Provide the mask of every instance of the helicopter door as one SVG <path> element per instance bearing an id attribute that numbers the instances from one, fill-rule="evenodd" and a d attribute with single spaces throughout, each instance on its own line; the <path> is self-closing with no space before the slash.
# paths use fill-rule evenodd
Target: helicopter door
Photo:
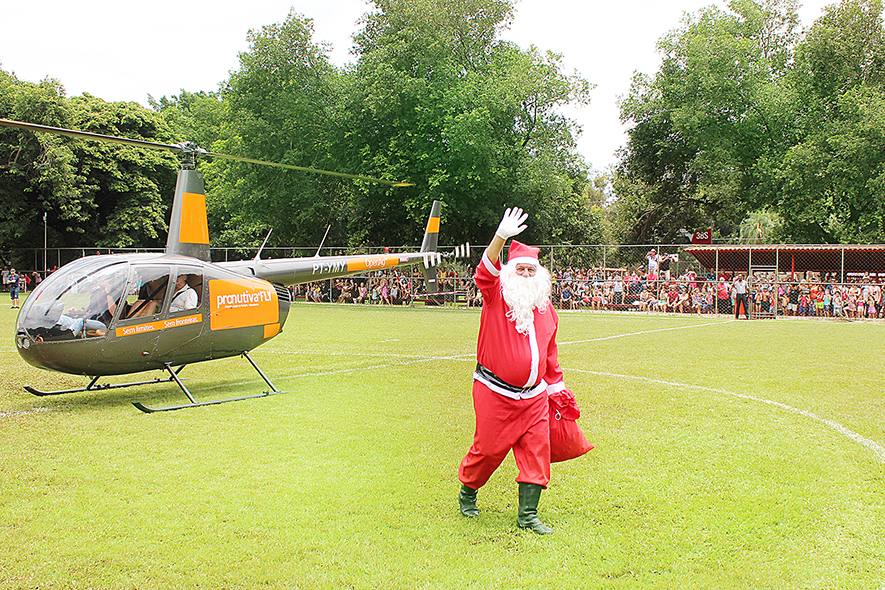
<path id="1" fill-rule="evenodd" d="M 139 320 L 145 318 L 154 318 L 159 315 L 166 293 L 169 282 L 169 267 L 133 266 L 125 305 L 120 317 L 121 321 Z"/>
<path id="2" fill-rule="evenodd" d="M 205 354 L 205 343 L 198 340 L 205 327 L 203 310 L 204 290 L 202 269 L 190 267 L 179 267 L 172 276 L 174 281 L 170 289 L 170 296 L 166 307 L 161 315 L 163 329 L 160 335 L 157 351 L 158 356 L 173 364 L 192 362 L 191 355 L 195 354 L 202 359 Z"/>
<path id="3" fill-rule="evenodd" d="M 169 314 L 176 315 L 183 312 L 192 314 L 194 309 L 199 309 L 201 305 L 203 297 L 203 276 L 201 270 L 192 268 L 180 267 L 177 272 L 172 297 L 170 301 Z"/>
<path id="4" fill-rule="evenodd" d="M 129 345 L 127 350 L 139 350 L 147 363 L 156 359 L 156 350 L 158 338 L 161 331 L 160 314 L 170 281 L 170 270 L 169 266 L 132 265 L 125 298 L 120 306 L 118 318 L 113 333 L 115 338 Z M 108 347 L 107 351 L 117 350 L 113 347 Z"/>

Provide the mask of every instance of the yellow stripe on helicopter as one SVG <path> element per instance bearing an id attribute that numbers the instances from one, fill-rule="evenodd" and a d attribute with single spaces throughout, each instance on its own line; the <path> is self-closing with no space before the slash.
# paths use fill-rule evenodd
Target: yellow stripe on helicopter
<path id="1" fill-rule="evenodd" d="M 182 243 L 209 245 L 209 241 L 205 195 L 201 194 L 184 192 L 181 209 L 181 221 L 179 235 L 179 241 Z"/>
<path id="2" fill-rule="evenodd" d="M 438 234 L 440 226 L 440 217 L 429 217 L 425 233 L 432 234 Z"/>
<path id="3" fill-rule="evenodd" d="M 116 328 L 115 333 L 117 337 L 129 336 L 189 325 L 202 322 L 202 317 L 200 313 L 194 315 L 175 318 L 159 321 L 126 326 Z"/>
<path id="4" fill-rule="evenodd" d="M 397 255 L 386 255 L 382 256 L 375 256 L 349 260 L 347 262 L 347 272 L 351 271 L 374 270 L 384 268 L 397 266 L 400 262 L 400 257 Z"/>

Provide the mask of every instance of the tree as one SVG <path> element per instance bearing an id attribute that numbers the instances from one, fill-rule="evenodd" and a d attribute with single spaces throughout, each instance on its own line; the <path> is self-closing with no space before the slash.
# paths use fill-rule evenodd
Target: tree
<path id="1" fill-rule="evenodd" d="M 878 0 L 847 0 L 838 5 L 832 5 L 815 24 L 797 51 L 795 70 L 789 81 L 796 100 L 797 141 L 786 151 L 775 170 L 781 185 L 778 206 L 785 223 L 785 231 L 796 241 L 839 243 L 879 243 L 885 239 L 885 32 L 882 25 L 882 3 Z"/>
<path id="2" fill-rule="evenodd" d="M 46 134 L 25 132 L 4 127 L 0 131 L 0 246 L 5 250 L 35 245 L 35 236 L 40 236 L 41 247 L 44 227 L 43 215 L 47 213 L 47 222 L 52 229 L 54 243 L 63 243 L 68 234 L 62 228 L 76 227 L 88 221 L 91 207 L 88 199 L 80 189 L 76 169 L 77 158 L 68 140 Z M 71 110 L 64 97 L 64 89 L 56 80 L 46 79 L 36 84 L 19 81 L 14 76 L 0 69 L 0 117 L 53 126 L 67 126 L 71 120 Z"/>
<path id="3" fill-rule="evenodd" d="M 586 166 L 575 152 L 575 125 L 556 110 L 566 102 L 587 102 L 590 86 L 583 78 L 562 74 L 559 55 L 541 54 L 535 47 L 525 51 L 496 38 L 512 17 L 513 6 L 511 0 L 408 0 L 376 0 L 377 11 L 366 15 L 363 28 L 355 37 L 358 62 L 345 78 L 342 130 L 347 144 L 346 166 L 393 179 L 409 179 L 417 187 L 395 191 L 369 185 L 355 193 L 351 228 L 356 239 L 378 242 L 397 234 L 416 241 L 430 200 L 443 199 L 447 235 L 458 241 L 487 240 L 506 204 L 522 206 L 540 220 L 556 218 L 543 212 L 582 194 L 587 178 Z M 551 238 L 549 224 L 534 224 L 525 239 L 536 242 Z M 571 228 L 580 234 L 594 223 L 587 210 L 580 208 L 579 220 Z"/>
<path id="4" fill-rule="evenodd" d="M 769 0 L 760 5 L 749 1 L 731 2 L 732 15 L 708 8 L 659 43 L 665 55 L 661 70 L 653 79 L 637 75 L 629 97 L 622 105 L 622 119 L 633 124 L 620 171 L 623 207 L 636 215 L 631 236 L 637 241 L 648 241 L 653 235 L 671 239 L 676 228 L 713 225 L 727 237 L 751 211 L 767 211 L 781 219 L 780 239 L 797 242 L 881 242 L 885 236 L 885 142 L 883 136 L 885 114 L 885 49 L 880 0 L 847 0 L 831 6 L 800 41 L 794 33 L 795 9 L 793 2 Z"/>
<path id="5" fill-rule="evenodd" d="M 168 127 L 176 143 L 183 141 L 191 141 L 206 149 L 210 149 L 215 143 L 225 137 L 228 114 L 220 94 L 216 92 L 199 92 L 193 93 L 182 90 L 179 95 L 170 97 L 163 96 L 158 101 L 149 96 L 149 103 L 152 110 L 160 114 Z"/>
<path id="6" fill-rule="evenodd" d="M 336 171 L 338 167 L 331 141 L 332 131 L 338 122 L 335 107 L 337 102 L 336 71 L 328 60 L 325 47 L 312 42 L 313 22 L 292 11 L 285 22 L 266 26 L 249 33 L 250 50 L 240 54 L 240 68 L 231 75 L 222 92 L 228 118 L 224 136 L 213 144 L 214 151 L 274 162 Z M 341 217 L 347 194 L 344 187 L 353 183 L 319 175 L 248 164 L 233 164 L 225 167 L 222 175 L 211 185 L 208 205 L 215 216 L 227 219 L 228 228 L 221 233 L 221 243 L 262 240 L 267 227 L 273 227 L 276 241 L 318 245 L 328 224 Z"/>
<path id="7" fill-rule="evenodd" d="M 777 156 L 789 141 L 788 122 L 776 83 L 787 74 L 792 48 L 796 40 L 796 3 L 792 0 L 767 0 L 761 4 L 747 0 L 732 0 L 729 14 L 713 7 L 702 9 L 696 19 L 686 15 L 683 26 L 663 38 L 658 45 L 665 58 L 655 78 L 636 74 L 629 96 L 621 103 L 621 120 L 632 125 L 619 173 L 627 179 L 626 184 L 640 188 L 642 194 L 621 196 L 639 201 L 638 218 L 631 235 L 636 241 L 673 240 L 680 228 L 741 221 L 746 211 L 757 208 L 769 201 L 767 169 L 759 164 Z"/>
<path id="8" fill-rule="evenodd" d="M 165 152 L 91 141 L 77 141 L 73 146 L 78 162 L 78 186 L 90 204 L 91 212 L 88 221 L 79 225 L 80 237 L 70 245 L 117 247 L 160 247 L 165 244 L 168 214 L 173 200 L 178 163 L 174 156 Z M 157 114 L 135 103 L 109 103 L 85 94 L 70 100 L 72 128 L 89 132 L 168 144 L 175 143 L 167 126 Z"/>
<path id="9" fill-rule="evenodd" d="M 774 238 L 779 230 L 782 222 L 778 215 L 767 210 L 752 211 L 741 223 L 740 228 L 740 243 L 745 244 L 763 244 L 772 243 Z"/>
<path id="10" fill-rule="evenodd" d="M 166 215 L 172 199 L 177 165 L 174 157 L 164 153 L 38 133 L 2 128 L 0 132 L 0 233 L 5 247 L 43 247 L 44 212 L 52 244 L 59 247 L 96 246 L 116 247 L 135 246 L 143 247 L 160 246 L 165 242 Z M 22 82 L 0 70 L 0 116 L 33 123 L 167 143 L 170 137 L 162 122 L 150 111 L 134 103 L 108 103 L 87 95 L 66 99 L 63 86 L 50 78 L 37 84 Z"/>
<path id="11" fill-rule="evenodd" d="M 415 182 L 413 188 L 401 188 L 208 158 L 198 164 L 206 179 L 211 238 L 214 245 L 257 245 L 272 226 L 276 243 L 316 245 L 331 224 L 330 243 L 357 246 L 418 242 L 431 199 L 443 199 L 447 237 L 455 241 L 488 239 L 506 205 L 526 207 L 536 220 L 525 239 L 537 242 L 566 240 L 576 243 L 599 241 L 601 214 L 595 207 L 586 164 L 576 152 L 577 125 L 559 112 L 565 103 L 588 102 L 591 85 L 579 76 L 562 72 L 561 56 L 533 48 L 524 50 L 497 38 L 512 18 L 514 0 L 378 0 L 355 38 L 358 62 L 345 72 L 329 64 L 326 47 L 313 41 L 313 22 L 294 12 L 283 22 L 249 32 L 249 47 L 219 94 L 197 92 L 151 100 L 151 111 L 134 104 L 106 103 L 88 95 L 67 100 L 60 84 L 24 85 L 7 76 L 0 81 L 0 109 L 6 102 L 22 112 L 25 120 L 168 143 L 191 140 L 211 151 L 287 164 Z M 35 198 L 20 207 L 31 229 L 43 209 L 60 216 L 55 227 L 64 229 L 63 245 L 146 246 L 160 245 L 176 163 L 165 153 L 24 134 L 23 145 L 5 141 L 11 134 L 0 135 L 0 156 L 10 163 L 0 182 L 9 184 L 8 196 L 27 190 Z M 26 166 L 15 159 L 25 149 L 30 150 Z"/>

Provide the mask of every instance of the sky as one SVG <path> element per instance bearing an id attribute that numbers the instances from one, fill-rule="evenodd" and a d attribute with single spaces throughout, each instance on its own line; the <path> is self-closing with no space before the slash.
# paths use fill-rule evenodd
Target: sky
<path id="1" fill-rule="evenodd" d="M 248 30 L 284 21 L 291 9 L 314 20 L 314 41 L 331 43 L 330 59 L 339 66 L 353 60 L 349 52 L 352 34 L 358 30 L 357 20 L 372 7 L 363 0 L 255 0 L 235 3 L 204 0 L 153 0 L 149 3 L 100 0 L 34 0 L 11 2 L 3 10 L 3 25 L 0 31 L 0 67 L 25 81 L 37 82 L 46 77 L 58 79 L 71 97 L 86 92 L 107 101 L 133 101 L 148 105 L 148 95 L 158 98 L 188 92 L 213 91 L 239 66 L 238 53 L 248 50 Z M 595 85 L 590 105 L 566 109 L 566 114 L 577 121 L 583 129 L 577 148 L 594 170 L 602 172 L 617 162 L 616 151 L 627 142 L 624 128 L 619 121 L 618 99 L 627 95 L 635 70 L 654 76 L 661 62 L 655 44 L 664 34 L 679 26 L 683 15 L 713 4 L 724 9 L 723 0 L 619 0 L 612 2 L 577 0 L 517 0 L 513 25 L 500 36 L 524 48 L 532 46 L 562 54 L 565 73 L 577 73 Z M 798 9 L 802 27 L 809 28 L 832 0 L 805 0 Z"/>

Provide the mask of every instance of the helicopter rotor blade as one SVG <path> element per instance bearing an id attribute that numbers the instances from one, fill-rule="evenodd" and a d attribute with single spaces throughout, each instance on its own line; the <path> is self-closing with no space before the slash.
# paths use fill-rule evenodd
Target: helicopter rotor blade
<path id="1" fill-rule="evenodd" d="M 397 187 L 414 186 L 414 183 L 391 181 L 369 176 L 337 172 L 308 167 L 264 161 L 256 159 L 211 152 L 202 149 L 191 142 L 186 142 L 178 144 L 166 144 L 118 137 L 89 132 L 78 131 L 5 119 L 0 118 L 0 125 L 31 131 L 37 131 L 79 139 L 95 140 L 148 149 L 163 150 L 180 154 L 196 154 L 260 165 L 268 166 L 372 182 Z"/>
<path id="2" fill-rule="evenodd" d="M 361 180 L 398 187 L 414 186 L 414 183 L 391 181 L 369 176 L 352 174 L 337 172 L 314 168 L 281 163 L 271 162 L 255 159 L 211 152 L 202 152 L 207 156 L 233 160 L 248 163 L 281 168 L 321 174 L 345 178 Z"/>
<path id="3" fill-rule="evenodd" d="M 5 119 L 0 119 L 0 125 L 17 128 L 30 131 L 35 131 L 81 139 L 95 140 L 143 148 L 163 150 L 173 152 L 181 152 L 185 150 L 182 145 L 163 144 L 154 142 L 117 137 L 89 132 L 79 131 L 11 120 Z"/>

